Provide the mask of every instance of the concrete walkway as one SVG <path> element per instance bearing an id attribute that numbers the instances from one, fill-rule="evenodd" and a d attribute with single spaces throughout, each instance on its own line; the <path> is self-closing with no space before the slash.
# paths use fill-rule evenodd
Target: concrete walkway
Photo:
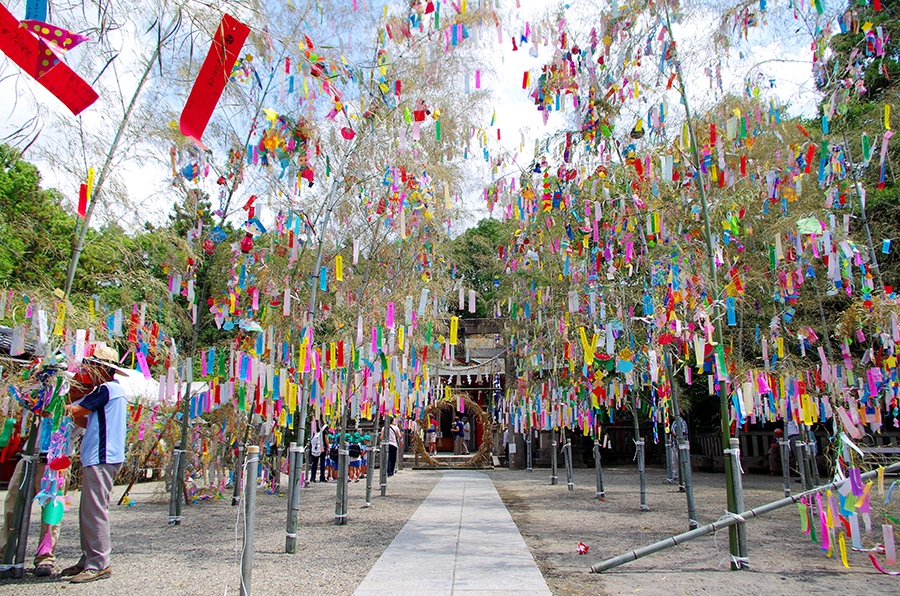
<path id="1" fill-rule="evenodd" d="M 464 594 L 546 596 L 551 594 L 531 554 L 489 477 L 482 473 L 467 471 L 448 471 L 378 560 L 355 592 L 356 596 L 395 595 L 399 594 L 436 596 Z"/>

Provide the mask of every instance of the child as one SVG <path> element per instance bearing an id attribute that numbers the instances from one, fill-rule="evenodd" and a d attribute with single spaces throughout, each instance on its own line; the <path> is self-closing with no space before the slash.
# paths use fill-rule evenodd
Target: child
<path id="1" fill-rule="evenodd" d="M 361 450 L 360 461 L 360 476 L 367 476 L 367 471 L 368 455 L 370 448 L 370 443 L 371 439 L 370 435 L 367 434 L 362 436 L 362 443 L 360 446 Z"/>
<path id="2" fill-rule="evenodd" d="M 436 447 L 437 429 L 434 420 L 430 420 L 429 425 L 426 431 L 426 439 L 427 449 L 428 453 L 432 454 L 436 453 Z"/>
<path id="3" fill-rule="evenodd" d="M 330 445 L 328 458 L 328 476 L 329 480 L 336 480 L 338 475 L 338 463 L 339 465 L 338 456 L 339 434 L 335 433 L 329 442 Z"/>
<path id="4" fill-rule="evenodd" d="M 774 437 L 770 445 L 770 448 L 768 454 L 768 460 L 770 472 L 770 476 L 775 476 L 777 472 L 781 472 L 781 457 L 780 442 L 783 437 L 783 430 L 779 428 L 774 430 Z"/>
<path id="5" fill-rule="evenodd" d="M 349 479 L 355 482 L 359 482 L 361 467 L 361 440 L 358 434 L 354 433 L 349 440 L 348 452 L 349 460 Z"/>

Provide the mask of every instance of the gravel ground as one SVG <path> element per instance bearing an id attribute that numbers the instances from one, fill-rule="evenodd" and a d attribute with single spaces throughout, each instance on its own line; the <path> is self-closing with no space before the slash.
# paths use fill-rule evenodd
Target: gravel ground
<path id="1" fill-rule="evenodd" d="M 595 477 L 592 469 L 575 469 L 575 491 L 567 491 L 564 467 L 560 469 L 560 485 L 550 486 L 548 469 L 537 469 L 532 473 L 499 469 L 489 473 L 554 594 L 561 595 L 634 594 L 677 594 L 758 595 L 833 593 L 853 595 L 900 594 L 900 579 L 878 574 L 864 554 L 849 552 L 851 569 L 845 569 L 837 559 L 830 559 L 801 532 L 797 507 L 787 507 L 747 522 L 750 571 L 730 573 L 727 530 L 686 543 L 598 575 L 589 573 L 590 565 L 687 530 L 686 500 L 676 487 L 666 484 L 663 469 L 648 469 L 647 480 L 648 503 L 652 512 L 639 513 L 639 478 L 635 468 L 604 468 L 605 503 L 595 499 Z M 726 502 L 723 474 L 694 473 L 695 499 L 699 524 L 707 524 L 721 516 Z M 748 508 L 783 498 L 781 477 L 750 475 L 744 477 L 745 503 Z M 873 517 L 876 530 L 863 544 L 880 541 L 880 522 Z M 576 546 L 581 540 L 591 548 L 586 556 L 577 554 Z"/>
<path id="2" fill-rule="evenodd" d="M 387 498 L 378 497 L 376 472 L 372 508 L 364 508 L 365 480 L 350 485 L 349 523 L 343 527 L 333 525 L 335 484 L 314 484 L 302 494 L 296 555 L 284 554 L 286 498 L 258 493 L 252 585 L 254 593 L 275 595 L 290 594 L 351 594 L 378 558 L 440 479 L 440 473 L 403 470 L 389 480 Z M 72 585 L 58 577 L 36 578 L 27 570 L 24 580 L 0 580 L 0 594 L 21 596 L 55 594 L 102 595 L 129 595 L 202 596 L 239 594 L 240 577 L 239 542 L 234 539 L 239 507 L 231 507 L 230 499 L 206 501 L 184 508 L 182 526 L 167 527 L 168 504 L 156 502 L 162 489 L 159 483 L 137 485 L 132 491 L 135 507 L 112 507 L 113 569 L 112 578 L 82 585 Z M 77 518 L 78 493 L 73 494 L 73 508 L 64 518 L 57 552 L 58 570 L 76 562 L 80 554 Z M 31 555 L 36 547 L 39 510 L 34 511 L 26 569 L 31 567 Z M 125 488 L 116 486 L 112 496 L 116 501 Z M 0 493 L 0 503 L 5 499 L 5 491 Z"/>
<path id="3" fill-rule="evenodd" d="M 596 576 L 588 573 L 590 564 L 687 530 L 684 495 L 665 482 L 665 470 L 648 469 L 648 513 L 639 513 L 638 475 L 633 467 L 605 469 L 607 500 L 596 501 L 593 470 L 575 470 L 575 491 L 568 492 L 562 468 L 559 486 L 549 485 L 549 470 L 539 469 L 532 473 L 499 469 L 488 472 L 524 537 L 554 595 L 609 594 L 739 594 L 743 596 L 831 592 L 846 594 L 897 594 L 900 579 L 878 575 L 863 554 L 850 553 L 851 570 L 845 570 L 837 560 L 828 558 L 800 532 L 797 508 L 786 508 L 747 522 L 752 571 L 729 573 L 727 533 L 701 538 Z M 387 498 L 373 497 L 373 508 L 363 509 L 364 482 L 351 484 L 349 525 L 333 526 L 334 485 L 314 484 L 302 494 L 297 555 L 283 554 L 286 498 L 259 493 L 252 590 L 261 594 L 350 594 L 441 477 L 441 472 L 404 470 L 391 480 Z M 35 578 L 28 572 L 23 580 L 0 580 L 0 595 L 84 594 L 89 595 L 238 595 L 240 568 L 235 532 L 238 510 L 227 500 L 207 501 L 185 508 L 182 526 L 167 528 L 167 505 L 159 500 L 161 485 L 139 484 L 133 492 L 135 507 L 112 507 L 114 576 L 107 580 L 75 587 L 58 578 Z M 701 525 L 719 517 L 725 502 L 722 474 L 694 473 L 695 495 Z M 78 556 L 77 493 L 73 494 L 73 510 L 66 514 L 57 551 L 61 567 L 75 562 Z M 745 476 L 745 501 L 749 507 L 781 498 L 780 478 Z M 36 547 L 38 512 L 34 512 L 30 553 Z M 575 553 L 579 540 L 591 547 L 586 557 Z M 115 487 L 115 499 L 125 487 Z"/>

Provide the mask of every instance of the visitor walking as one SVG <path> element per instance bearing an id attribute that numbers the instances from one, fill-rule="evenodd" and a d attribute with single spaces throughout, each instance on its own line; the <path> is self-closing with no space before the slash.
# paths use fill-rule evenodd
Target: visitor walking
<path id="1" fill-rule="evenodd" d="M 24 460 L 20 458 L 8 483 L 8 490 L 4 506 L 4 515 L 0 523 L 0 561 L 3 560 L 7 541 L 9 525 L 12 521 L 16 501 L 24 480 Z M 34 559 L 34 575 L 38 577 L 52 576 L 56 561 L 55 550 L 60 530 L 60 524 L 48 525 L 42 521 L 38 546 L 43 543 L 48 533 L 50 534 L 49 550 L 45 549 L 36 553 Z M 40 458 L 36 466 L 34 480 L 35 494 L 41 493 L 41 485 L 46 467 L 53 422 L 51 416 L 42 420 L 40 425 L 39 446 Z M 93 384 L 89 375 L 80 371 L 70 381 L 61 387 L 60 393 L 66 396 L 66 402 L 70 404 L 82 398 L 93 389 Z M 68 457 L 74 455 L 76 440 L 84 432 L 81 428 L 70 426 L 68 441 Z M 60 472 L 59 485 L 66 493 L 70 469 L 69 466 Z"/>

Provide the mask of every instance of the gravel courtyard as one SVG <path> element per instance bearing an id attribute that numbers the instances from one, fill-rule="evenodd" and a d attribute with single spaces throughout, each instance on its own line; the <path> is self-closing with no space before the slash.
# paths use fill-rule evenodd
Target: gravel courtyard
<path id="1" fill-rule="evenodd" d="M 575 470 L 575 491 L 567 491 L 564 472 L 559 486 L 549 485 L 549 470 L 521 471 L 488 471 L 554 594 L 669 594 L 766 595 L 828 592 L 846 594 L 897 594 L 900 580 L 878 574 L 863 554 L 850 552 L 851 569 L 845 570 L 837 559 L 830 559 L 801 532 L 796 507 L 783 509 L 747 523 L 752 571 L 728 572 L 728 539 L 725 531 L 659 553 L 600 575 L 589 574 L 590 564 L 686 530 L 685 499 L 676 487 L 666 484 L 664 470 L 648 468 L 648 513 L 639 513 L 638 475 L 633 468 L 606 468 L 606 502 L 596 501 L 593 470 Z M 28 571 L 24 580 L 0 580 L 0 594 L 23 596 L 52 594 L 119 595 L 159 594 L 184 596 L 233 595 L 239 594 L 239 507 L 231 507 L 230 499 L 205 501 L 185 508 L 181 527 L 167 527 L 167 505 L 161 498 L 161 484 L 139 484 L 132 492 L 135 506 L 112 507 L 113 549 L 113 578 L 76 587 L 56 577 L 35 579 Z M 363 508 L 364 482 L 350 484 L 349 524 L 333 526 L 334 485 L 314 484 L 302 493 L 297 554 L 284 554 L 285 497 L 259 493 L 252 588 L 258 594 L 325 594 L 332 596 L 351 594 L 444 472 L 405 470 L 390 480 L 387 497 L 373 496 L 373 508 Z M 698 521 L 706 524 L 721 516 L 725 500 L 722 474 L 694 473 Z M 74 563 L 78 558 L 77 493 L 73 494 L 73 509 L 65 517 L 57 550 L 61 567 Z M 749 507 L 781 498 L 780 478 L 745 476 L 745 500 Z M 39 517 L 35 510 L 26 568 L 30 568 Z M 587 555 L 576 554 L 579 540 L 591 547 Z M 497 544 L 497 556 L 502 558 L 503 544 Z M 114 488 L 115 500 L 125 487 Z"/>

